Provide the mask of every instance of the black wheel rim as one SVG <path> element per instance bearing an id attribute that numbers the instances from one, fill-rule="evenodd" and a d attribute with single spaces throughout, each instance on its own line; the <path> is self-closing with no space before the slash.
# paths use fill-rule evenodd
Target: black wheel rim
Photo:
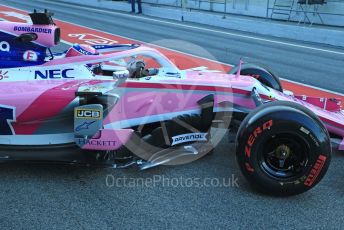
<path id="1" fill-rule="evenodd" d="M 286 133 L 282 134 L 278 134 L 271 137 L 263 143 L 261 150 L 260 165 L 263 171 L 267 174 L 273 177 L 280 179 L 286 179 L 297 178 L 303 174 L 308 164 L 309 160 L 310 152 L 310 148 L 305 139 L 298 135 L 293 133 Z"/>

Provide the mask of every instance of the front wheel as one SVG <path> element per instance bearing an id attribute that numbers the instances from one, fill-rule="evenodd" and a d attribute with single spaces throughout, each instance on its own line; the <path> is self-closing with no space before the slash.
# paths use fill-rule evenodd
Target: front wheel
<path id="1" fill-rule="evenodd" d="M 315 186 L 324 176 L 328 168 L 331 157 L 331 147 L 329 134 L 321 121 L 313 112 L 298 104 L 290 102 L 284 102 L 278 101 L 265 104 L 253 111 L 245 118 L 240 127 L 237 137 L 237 147 L 236 154 L 239 165 L 242 172 L 252 186 L 265 193 L 282 196 L 299 194 L 304 192 Z"/>
<path id="2" fill-rule="evenodd" d="M 276 73 L 275 73 L 269 68 L 260 64 L 260 65 L 248 63 L 246 63 L 241 66 L 241 69 L 240 74 L 243 75 L 251 76 L 251 77 L 255 78 L 264 85 L 274 89 L 278 91 L 283 92 L 283 88 L 279 78 Z M 240 66 L 236 66 L 228 73 L 230 74 L 234 74 L 238 71 L 239 67 Z"/>

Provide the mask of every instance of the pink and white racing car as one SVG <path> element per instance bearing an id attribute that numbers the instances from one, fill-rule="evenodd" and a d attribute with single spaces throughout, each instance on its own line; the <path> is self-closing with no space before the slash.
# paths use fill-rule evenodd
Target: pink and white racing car
<path id="1" fill-rule="evenodd" d="M 237 160 L 244 175 L 252 185 L 263 192 L 279 195 L 289 195 L 301 193 L 313 187 L 322 179 L 330 163 L 332 148 L 344 150 L 344 113 L 341 109 L 339 100 L 294 95 L 290 92 L 284 92 L 277 76 L 267 69 L 257 65 L 241 64 L 227 74 L 221 73 L 179 70 L 174 64 L 157 50 L 139 45 L 90 46 L 75 45 L 63 53 L 53 54 L 49 49 L 58 44 L 60 39 L 60 29 L 55 25 L 49 12 L 40 13 L 34 12 L 31 16 L 32 24 L 22 23 L 0 22 L 0 161 L 52 161 L 119 168 L 135 165 L 143 169 L 163 164 L 172 165 L 190 162 L 207 154 L 221 138 L 224 130 L 237 128 Z"/>

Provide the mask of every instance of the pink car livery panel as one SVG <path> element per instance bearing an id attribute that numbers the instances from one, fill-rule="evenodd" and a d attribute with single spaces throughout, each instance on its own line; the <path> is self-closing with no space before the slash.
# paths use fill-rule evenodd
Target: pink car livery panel
<path id="1" fill-rule="evenodd" d="M 8 149 L 25 148 L 40 149 L 45 148 L 52 152 L 58 148 L 72 148 L 81 154 L 83 163 L 91 156 L 97 164 L 111 161 L 111 167 L 118 167 L 117 153 L 130 152 L 124 159 L 130 159 L 124 166 L 135 164 L 144 169 L 163 164 L 185 163 L 185 157 L 194 159 L 202 157 L 214 142 L 211 130 L 216 127 L 222 129 L 237 129 L 237 157 L 240 168 L 247 179 L 266 191 L 288 195 L 301 193 L 309 189 L 319 182 L 325 173 L 330 161 L 332 146 L 339 150 L 344 150 L 344 113 L 341 109 L 341 101 L 334 98 L 319 98 L 295 95 L 291 92 L 284 91 L 279 79 L 272 72 L 261 66 L 242 62 L 228 73 L 180 70 L 176 65 L 156 49 L 134 44 L 98 45 L 92 46 L 75 44 L 63 53 L 51 53 L 50 48 L 58 44 L 60 37 L 60 30 L 54 23 L 49 12 L 39 13 L 35 12 L 30 15 L 33 24 L 0 22 L 0 93 L 0 159 L 53 159 L 39 153 L 33 157 L 23 151 L 18 155 L 8 153 Z M 62 161 L 77 163 L 82 161 L 68 151 L 64 151 Z M 141 149 L 145 149 L 144 154 L 138 153 Z M 146 151 L 146 145 L 153 146 Z M 54 160 L 59 159 L 54 154 Z"/>

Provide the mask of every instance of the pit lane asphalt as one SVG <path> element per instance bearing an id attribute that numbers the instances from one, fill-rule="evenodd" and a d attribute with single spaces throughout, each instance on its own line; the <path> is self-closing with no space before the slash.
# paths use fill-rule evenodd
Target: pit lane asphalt
<path id="1" fill-rule="evenodd" d="M 343 197 L 344 177 L 343 167 L 344 159 L 342 155 L 334 154 L 332 164 L 324 180 L 314 189 L 306 193 L 294 197 L 282 198 L 271 197 L 259 194 L 251 190 L 239 171 L 235 160 L 233 144 L 228 144 L 228 139 L 224 138 L 213 154 L 187 165 L 171 167 L 165 166 L 146 171 L 139 171 L 133 168 L 120 170 L 102 169 L 92 169 L 68 166 L 44 165 L 0 165 L 0 208 L 0 229 L 72 229 L 164 229 L 168 228 L 177 229 L 317 229 L 339 229 L 343 228 L 344 214 L 343 209 L 344 201 Z M 218 186 L 208 187 L 209 181 L 202 187 L 196 186 L 196 182 L 187 181 L 203 181 L 207 178 L 232 178 L 232 174 L 237 179 L 238 187 L 233 182 L 233 187 Z M 137 180 L 137 186 L 130 185 L 132 180 Z M 152 180 L 165 182 L 151 183 Z M 125 187 L 123 178 L 127 178 Z M 110 187 L 106 184 L 107 177 Z M 113 181 L 117 179 L 117 186 Z"/>
<path id="2" fill-rule="evenodd" d="M 214 154 L 187 165 L 171 167 L 165 166 L 146 171 L 139 171 L 134 168 L 125 170 L 97 169 L 50 165 L 0 165 L 0 229 L 44 229 L 48 228 L 57 229 L 73 228 L 82 229 L 108 229 L 112 228 L 129 229 L 137 228 L 220 229 L 269 229 L 293 229 L 297 228 L 308 229 L 314 228 L 339 229 L 344 226 L 344 178 L 344 156 L 338 153 L 333 154 L 331 166 L 325 178 L 316 188 L 304 194 L 287 198 L 279 198 L 262 195 L 251 190 L 239 171 L 234 154 L 234 145 L 225 137 L 217 147 Z M 106 22 L 106 14 L 93 19 L 92 13 L 79 12 L 75 10 L 62 9 L 51 4 L 44 5 L 34 2 L 16 3 L 0 1 L 25 10 L 32 10 L 32 8 L 47 8 L 54 11 L 58 18 L 118 33 L 122 30 L 127 31 L 127 36 L 134 37 L 142 31 L 151 29 L 147 25 L 134 31 L 121 27 L 116 21 L 121 19 Z M 199 187 L 175 186 L 167 182 L 181 177 L 185 180 L 189 178 L 202 180 L 206 178 L 231 178 L 233 174 L 237 178 L 239 187 Z M 159 182 L 152 186 L 126 186 L 120 181 L 118 186 L 106 187 L 106 178 L 110 178 L 132 178 L 148 182 L 158 176 L 164 177 L 165 183 Z M 147 35 L 147 39 L 155 40 L 159 36 L 164 36 L 157 29 L 153 35 Z M 299 54 L 286 48 L 285 52 L 298 59 Z M 326 55 L 321 58 L 330 64 L 332 59 Z M 281 60 L 286 65 L 291 59 L 286 57 Z M 280 60 L 282 55 L 267 53 Z M 301 59 L 299 65 L 307 65 L 307 61 Z M 300 74 L 295 70 L 289 67 L 292 74 Z M 133 21 L 126 24 L 131 27 L 137 22 Z M 222 50 L 212 44 L 214 50 Z M 250 52 L 250 49 L 245 49 L 244 52 Z"/>

